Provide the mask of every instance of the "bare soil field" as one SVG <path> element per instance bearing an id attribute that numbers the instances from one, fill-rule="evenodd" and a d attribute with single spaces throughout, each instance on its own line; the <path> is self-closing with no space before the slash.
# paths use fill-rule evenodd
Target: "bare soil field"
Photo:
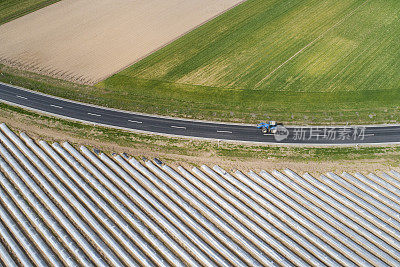
<path id="1" fill-rule="evenodd" d="M 0 26 L 0 63 L 14 67 L 83 84 L 93 84 L 117 72 L 176 39 L 189 31 L 242 2 L 242 0 L 98 0 L 64 0 L 57 3 Z"/>

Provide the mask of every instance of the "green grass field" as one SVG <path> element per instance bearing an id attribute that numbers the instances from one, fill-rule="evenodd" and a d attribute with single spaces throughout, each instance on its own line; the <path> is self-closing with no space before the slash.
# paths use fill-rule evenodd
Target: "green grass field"
<path id="1" fill-rule="evenodd" d="M 0 0 L 0 24 L 2 24 L 22 16 L 56 2 L 61 0 Z"/>
<path id="2" fill-rule="evenodd" d="M 250 122 L 268 117 L 287 122 L 328 123 L 370 123 L 395 122 L 399 120 L 400 78 L 400 1 L 396 0 L 249 0 L 121 72 L 96 85 L 110 92 L 110 102 L 135 110 L 180 116 Z"/>

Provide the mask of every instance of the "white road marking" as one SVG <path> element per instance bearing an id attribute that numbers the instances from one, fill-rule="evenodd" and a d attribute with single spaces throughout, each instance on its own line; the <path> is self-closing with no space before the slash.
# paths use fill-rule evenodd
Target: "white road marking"
<path id="1" fill-rule="evenodd" d="M 221 133 L 228 133 L 232 134 L 232 132 L 230 131 L 221 131 L 219 130 L 216 132 Z"/>
<path id="2" fill-rule="evenodd" d="M 91 113 L 86 113 L 89 115 L 100 117 L 102 115 Z"/>
<path id="3" fill-rule="evenodd" d="M 186 127 L 180 126 L 170 126 L 173 128 L 182 129 L 186 129 Z"/>
<path id="4" fill-rule="evenodd" d="M 50 106 L 53 106 L 51 107 L 62 109 L 63 107 L 51 104 Z"/>
<path id="5" fill-rule="evenodd" d="M 142 124 L 143 122 L 132 120 L 127 120 L 130 122 L 135 123 Z"/>
<path id="6" fill-rule="evenodd" d="M 22 99 L 26 99 L 25 100 L 28 98 L 18 95 L 15 96 Z"/>
<path id="7" fill-rule="evenodd" d="M 314 43 L 318 41 L 323 37 L 329 32 L 344 22 L 347 18 L 351 16 L 359 9 L 366 4 L 370 0 L 366 0 L 366 1 L 352 11 L 331 27 L 324 32 L 311 42 L 301 49 L 296 53 L 276 68 L 265 77 L 256 84 L 256 88 L 257 87 L 263 82 L 268 79 L 277 71 L 284 66 L 289 62 L 300 54 L 309 47 L 313 45 Z"/>
<path id="8" fill-rule="evenodd" d="M 328 135 L 320 134 L 318 135 L 313 135 L 313 137 L 325 137 Z M 376 134 L 365 134 L 362 136 L 373 136 Z"/>

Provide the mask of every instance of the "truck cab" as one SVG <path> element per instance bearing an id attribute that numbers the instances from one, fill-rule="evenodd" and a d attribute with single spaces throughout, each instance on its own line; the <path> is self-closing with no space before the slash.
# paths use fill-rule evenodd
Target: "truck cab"
<path id="1" fill-rule="evenodd" d="M 262 133 L 265 134 L 271 133 L 273 134 L 277 132 L 277 125 L 278 125 L 276 121 L 269 121 L 268 123 L 266 122 L 262 122 L 257 125 L 257 128 L 260 129 L 261 129 Z"/>

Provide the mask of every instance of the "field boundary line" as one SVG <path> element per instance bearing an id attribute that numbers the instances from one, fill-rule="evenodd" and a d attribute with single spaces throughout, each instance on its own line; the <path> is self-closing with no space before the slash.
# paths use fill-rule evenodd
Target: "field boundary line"
<path id="1" fill-rule="evenodd" d="M 249 0 L 241 0 L 241 1 L 230 7 L 220 12 L 212 17 L 201 23 L 195 26 L 183 33 L 171 40 L 164 44 L 163 44 L 157 48 L 156 48 L 145 55 L 137 59 L 129 64 L 110 74 L 103 77 L 101 77 L 93 81 L 93 85 L 97 84 L 127 69 L 146 58 L 158 51 L 166 47 L 184 36 L 190 33 L 211 21 L 215 19 L 224 14 L 248 1 Z"/>
<path id="2" fill-rule="evenodd" d="M 268 79 L 277 71 L 308 48 L 318 41 L 323 37 L 329 32 L 338 26 L 342 24 L 345 20 L 353 15 L 356 11 L 362 7 L 368 2 L 371 0 L 366 0 L 366 1 L 352 11 L 339 21 L 324 32 L 321 34 L 315 39 L 308 44 L 297 52 L 292 56 L 276 68 L 265 77 L 256 84 L 256 88 L 257 87 L 263 82 Z"/>

